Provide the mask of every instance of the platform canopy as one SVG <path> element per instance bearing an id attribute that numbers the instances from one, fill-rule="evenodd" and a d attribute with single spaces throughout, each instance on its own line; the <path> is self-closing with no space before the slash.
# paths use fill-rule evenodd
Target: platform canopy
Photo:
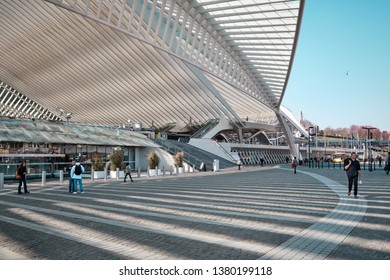
<path id="1" fill-rule="evenodd" d="M 94 0 L 1 0 L 0 5 L 0 115 L 29 116 L 50 119 L 69 119 L 76 122 L 109 125 L 121 125 L 128 122 L 141 123 L 145 126 L 161 127 L 168 123 L 203 123 L 210 119 L 226 117 L 239 126 L 244 119 L 271 124 L 277 122 L 274 111 L 280 107 L 286 88 L 294 57 L 305 1 L 257 0 Z"/>

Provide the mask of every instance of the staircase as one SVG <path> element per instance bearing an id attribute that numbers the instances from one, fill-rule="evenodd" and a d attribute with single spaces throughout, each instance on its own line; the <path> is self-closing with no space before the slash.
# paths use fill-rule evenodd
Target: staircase
<path id="1" fill-rule="evenodd" d="M 192 138 L 202 138 L 203 134 L 204 135 L 217 125 L 219 123 L 219 119 L 211 119 L 207 121 L 201 126 L 201 128 L 196 131 L 191 137 Z"/>
<path id="2" fill-rule="evenodd" d="M 196 169 L 200 169 L 199 168 L 202 162 L 206 165 L 207 170 L 211 170 L 215 159 L 219 160 L 219 168 L 223 169 L 237 166 L 235 164 L 223 158 L 217 156 L 208 152 L 183 142 L 179 142 L 175 140 L 164 140 L 160 138 L 155 140 L 156 143 L 160 145 L 166 150 L 173 155 L 177 153 L 175 152 L 183 151 L 185 156 L 185 160 L 189 165 L 194 165 Z"/>

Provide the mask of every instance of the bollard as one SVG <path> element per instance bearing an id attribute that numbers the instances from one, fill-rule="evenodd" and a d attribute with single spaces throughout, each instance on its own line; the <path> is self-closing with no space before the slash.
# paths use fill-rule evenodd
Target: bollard
<path id="1" fill-rule="evenodd" d="M 119 168 L 116 168 L 116 180 L 119 180 Z"/>
<path id="2" fill-rule="evenodd" d="M 141 171 L 140 167 L 138 167 L 137 171 L 137 175 L 139 179 L 141 176 Z"/>
<path id="3" fill-rule="evenodd" d="M 46 171 L 42 171 L 42 186 L 46 186 Z"/>
<path id="4" fill-rule="evenodd" d="M 59 173 L 60 179 L 60 184 L 63 184 L 64 178 L 63 170 L 60 170 L 60 175 Z"/>
<path id="5" fill-rule="evenodd" d="M 107 181 L 107 169 L 104 169 L 104 181 Z"/>
<path id="6" fill-rule="evenodd" d="M 163 172 L 163 176 L 167 175 L 166 174 L 165 166 L 164 165 L 162 170 Z"/>
<path id="7" fill-rule="evenodd" d="M 147 171 L 147 177 L 150 177 L 149 168 L 148 166 Z"/>
<path id="8" fill-rule="evenodd" d="M 4 188 L 4 173 L 0 173 L 0 190 L 3 190 Z"/>
<path id="9" fill-rule="evenodd" d="M 94 179 L 94 170 L 95 169 L 91 168 L 91 180 L 93 183 Z"/>

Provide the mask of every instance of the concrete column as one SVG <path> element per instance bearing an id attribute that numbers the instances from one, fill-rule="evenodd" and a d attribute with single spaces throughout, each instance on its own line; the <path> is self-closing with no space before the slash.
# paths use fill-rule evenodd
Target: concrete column
<path id="1" fill-rule="evenodd" d="M 282 115 L 280 111 L 277 111 L 275 112 L 283 131 L 287 141 L 290 151 L 291 154 L 299 160 L 303 158 L 302 157 L 299 150 L 297 146 L 294 142 L 294 138 L 291 130 L 289 127 L 289 126 Z"/>
<path id="2" fill-rule="evenodd" d="M 46 171 L 42 171 L 42 186 L 46 186 Z"/>
<path id="3" fill-rule="evenodd" d="M 63 184 L 64 179 L 64 175 L 63 170 L 60 170 L 60 175 L 59 173 L 60 180 L 60 184 Z"/>
<path id="4" fill-rule="evenodd" d="M 238 134 L 239 140 L 238 138 L 240 145 L 243 141 L 243 136 L 242 129 L 240 126 L 238 129 Z"/>
<path id="5" fill-rule="evenodd" d="M 0 190 L 3 190 L 4 188 L 4 173 L 0 173 Z"/>
<path id="6" fill-rule="evenodd" d="M 91 170 L 91 180 L 93 183 L 94 179 L 94 172 L 95 172 L 93 168 Z"/>
<path id="7" fill-rule="evenodd" d="M 135 147 L 134 152 L 134 156 L 135 166 L 141 167 L 140 156 L 140 149 L 139 147 Z"/>

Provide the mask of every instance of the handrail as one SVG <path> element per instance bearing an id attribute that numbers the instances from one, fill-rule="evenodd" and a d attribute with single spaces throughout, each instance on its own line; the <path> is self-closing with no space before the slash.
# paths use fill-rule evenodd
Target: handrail
<path id="1" fill-rule="evenodd" d="M 234 163 L 236 163 L 236 159 L 234 159 L 234 157 L 228 152 L 227 152 L 223 146 L 217 142 L 215 142 L 215 143 L 220 150 Z"/>
<path id="2" fill-rule="evenodd" d="M 194 133 L 191 137 L 192 138 L 200 138 L 205 134 L 208 132 L 219 123 L 219 119 L 211 119 L 207 121 L 206 121 L 203 126 Z"/>
<path id="3" fill-rule="evenodd" d="M 168 144 L 170 143 L 166 141 L 159 138 L 154 139 L 154 141 L 160 145 L 168 152 L 174 155 L 178 152 L 182 151 L 183 150 L 175 146 Z M 189 164 L 199 168 L 202 162 L 194 156 L 187 152 L 185 152 L 184 155 L 184 160 Z"/>

